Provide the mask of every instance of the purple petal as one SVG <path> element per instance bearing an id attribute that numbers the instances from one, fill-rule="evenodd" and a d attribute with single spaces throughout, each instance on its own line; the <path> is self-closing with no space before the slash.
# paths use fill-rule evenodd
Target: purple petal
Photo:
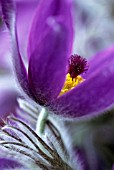
<path id="1" fill-rule="evenodd" d="M 16 168 L 20 168 L 20 170 L 27 170 L 27 168 L 26 168 L 16 161 L 11 159 L 5 158 L 0 158 L 0 170 L 12 170 Z"/>
<path id="2" fill-rule="evenodd" d="M 88 61 L 89 65 L 89 68 L 85 76 L 83 77 L 87 78 L 93 74 L 95 74 L 93 73 L 99 69 L 101 69 L 101 67 L 104 67 L 105 63 L 106 65 L 109 59 L 108 56 L 111 55 L 113 55 L 114 51 L 114 45 L 113 47 L 106 49 L 105 50 L 100 52 L 91 58 L 89 62 Z"/>
<path id="3" fill-rule="evenodd" d="M 88 164 L 86 156 L 86 154 L 82 148 L 77 148 L 79 147 L 73 149 L 74 155 L 74 157 L 78 157 L 78 158 L 80 161 L 83 167 L 83 170 L 89 170 Z"/>
<path id="4" fill-rule="evenodd" d="M 27 42 L 30 28 L 33 17 L 37 6 L 39 0 L 25 0 L 27 1 L 23 0 L 25 1 L 20 0 L 18 1 L 16 0 L 16 4 L 17 18 L 17 29 L 18 39 L 20 52 L 22 55 L 23 58 L 24 56 L 26 60 L 26 54 Z"/>
<path id="5" fill-rule="evenodd" d="M 35 0 L 31 1 L 27 0 L 26 2 L 24 1 L 19 0 L 19 1 L 16 0 L 16 4 L 17 20 L 17 29 L 18 35 L 19 47 L 21 54 L 25 57 L 26 48 L 28 32 L 30 27 L 31 21 L 33 17 L 33 15 L 35 11 L 36 5 L 38 0 Z M 9 72 L 11 68 L 10 62 L 9 62 L 11 58 L 11 43 L 10 36 L 8 31 L 4 25 L 6 25 L 2 22 L 0 22 L 0 38 L 1 42 L 0 59 L 0 71 L 5 71 Z M 22 24 L 25 23 L 27 24 Z M 0 13 L 1 14 L 1 10 Z M 1 18 L 1 15 L 0 16 Z"/>
<path id="6" fill-rule="evenodd" d="M 44 33 L 48 31 L 47 30 L 49 26 L 54 27 L 57 29 L 59 25 L 58 26 L 58 21 L 60 21 L 68 32 L 67 38 L 69 42 L 69 50 L 71 50 L 72 46 L 73 32 L 73 28 L 71 12 L 71 0 L 62 0 L 64 1 L 58 0 L 48 0 L 48 4 L 46 1 L 41 0 L 39 3 L 37 11 L 33 21 L 29 38 L 28 51 L 28 57 L 30 58 L 35 49 L 38 48 L 39 44 L 42 40 L 44 37 Z M 67 17 L 67 21 L 66 19 Z"/>
<path id="7" fill-rule="evenodd" d="M 29 71 L 29 81 L 35 98 L 37 102 L 41 104 L 45 104 L 51 100 L 52 100 L 57 97 L 63 85 L 65 79 L 66 71 L 67 58 L 69 58 L 72 41 L 72 25 L 69 24 L 73 21 L 71 21 L 71 15 L 70 11 L 71 7 L 69 2 L 64 0 L 54 0 L 56 1 L 49 0 L 48 3 L 45 1 L 41 1 L 41 2 L 34 18 L 34 19 L 30 35 L 29 43 L 28 48 L 28 52 L 30 60 Z"/>
<path id="8" fill-rule="evenodd" d="M 29 90 L 27 76 L 26 70 L 19 52 L 18 42 L 17 37 L 15 21 L 15 12 L 14 5 L 12 0 L 1 0 L 2 10 L 4 18 L 4 20 L 10 32 L 12 41 L 13 53 L 13 59 L 15 70 L 17 77 L 18 80 L 21 86 L 25 92 L 29 94 Z"/>
<path id="9" fill-rule="evenodd" d="M 107 56 L 105 64 L 104 65 L 104 61 L 102 67 L 101 65 L 101 70 L 100 68 L 96 69 L 94 73 L 87 79 L 82 83 L 72 90 L 58 98 L 54 103 L 51 103 L 51 108 L 56 114 L 60 114 L 67 117 L 81 117 L 86 115 L 91 116 L 93 116 L 101 114 L 112 107 L 113 105 L 114 107 L 114 50 L 113 53 L 108 53 L 110 54 Z"/>

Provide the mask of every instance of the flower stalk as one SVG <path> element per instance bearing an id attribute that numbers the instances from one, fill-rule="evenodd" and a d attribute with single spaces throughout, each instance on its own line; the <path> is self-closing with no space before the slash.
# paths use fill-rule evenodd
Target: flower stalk
<path id="1" fill-rule="evenodd" d="M 48 111 L 44 108 L 43 107 L 38 117 L 37 123 L 36 126 L 36 131 L 39 135 L 39 136 L 43 135 L 45 127 L 46 122 L 48 118 Z"/>

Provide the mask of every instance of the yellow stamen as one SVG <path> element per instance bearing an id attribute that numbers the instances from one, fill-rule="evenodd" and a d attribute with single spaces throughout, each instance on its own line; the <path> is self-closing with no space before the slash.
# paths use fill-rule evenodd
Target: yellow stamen
<path id="1" fill-rule="evenodd" d="M 67 92 L 72 89 L 79 84 L 85 80 L 80 76 L 76 76 L 78 77 L 72 79 L 70 76 L 69 72 L 66 77 L 66 80 L 64 85 L 60 93 L 60 95 L 61 95 Z"/>

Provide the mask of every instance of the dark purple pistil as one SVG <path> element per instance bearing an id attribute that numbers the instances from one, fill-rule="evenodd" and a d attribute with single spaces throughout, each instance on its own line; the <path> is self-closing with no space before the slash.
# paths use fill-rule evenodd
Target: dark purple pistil
<path id="1" fill-rule="evenodd" d="M 86 72 L 88 69 L 87 60 L 84 58 L 83 58 L 80 56 L 76 54 L 73 55 L 72 54 L 68 61 L 69 66 L 68 69 L 68 73 L 70 74 L 71 78 L 76 78 L 76 77 L 84 72 Z"/>

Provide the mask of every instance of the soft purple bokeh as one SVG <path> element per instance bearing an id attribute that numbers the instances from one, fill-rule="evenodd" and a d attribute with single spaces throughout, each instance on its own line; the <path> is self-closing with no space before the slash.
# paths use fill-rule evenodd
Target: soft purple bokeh
<path id="1" fill-rule="evenodd" d="M 18 94 L 15 90 L 8 88 L 10 89 L 6 88 L 0 87 L 0 125 L 2 125 L 2 120 L 6 120 L 7 116 L 13 113 L 15 116 L 16 112 L 16 108 L 18 107 L 17 99 L 19 95 Z"/>
<path id="2" fill-rule="evenodd" d="M 11 159 L 5 158 L 0 158 L 0 170 L 12 170 L 18 168 L 16 169 L 24 170 L 28 170 L 28 169 L 16 161 Z"/>

